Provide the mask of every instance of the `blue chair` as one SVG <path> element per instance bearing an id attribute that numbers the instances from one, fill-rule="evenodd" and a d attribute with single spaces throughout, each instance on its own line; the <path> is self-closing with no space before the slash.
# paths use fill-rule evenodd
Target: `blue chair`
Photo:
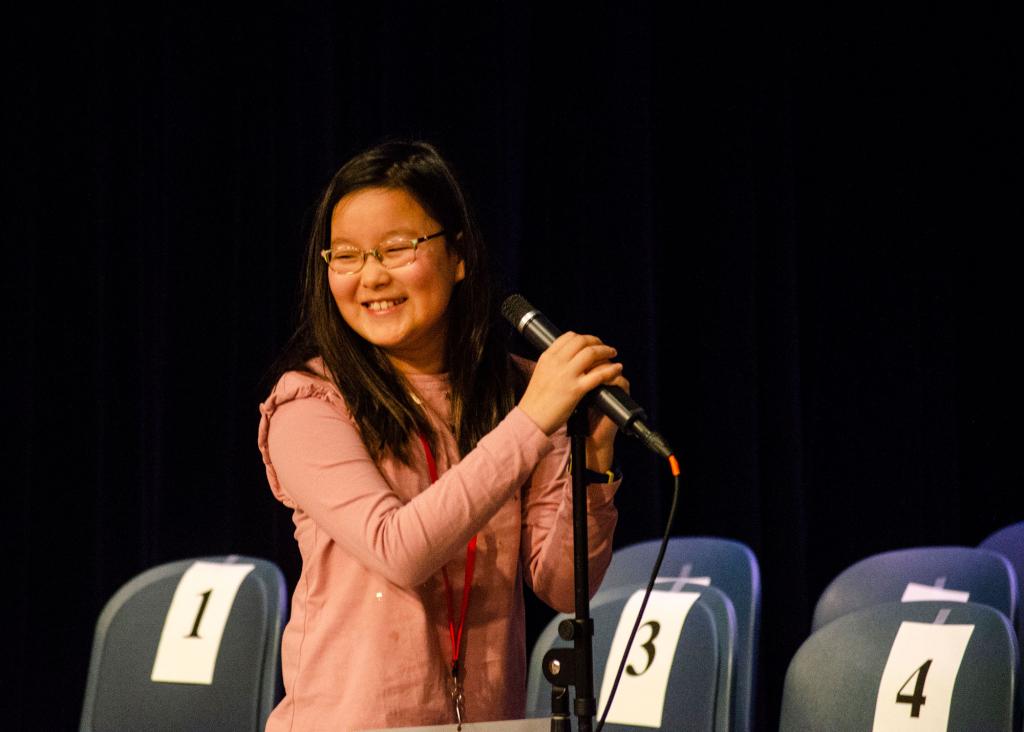
<path id="1" fill-rule="evenodd" d="M 1020 718 L 1018 690 L 1020 671 L 1019 651 L 1011 625 L 1002 613 L 983 604 L 923 601 L 884 603 L 848 613 L 821 628 L 803 643 L 790 663 L 784 682 L 780 732 L 853 732 L 873 729 L 877 704 L 889 701 L 880 691 L 884 671 L 900 626 L 905 622 L 973 626 L 951 693 L 947 730 L 984 730 L 988 732 L 1016 732 Z M 929 685 L 927 675 L 931 660 L 922 657 L 922 663 L 897 693 L 892 694 L 890 713 L 904 715 L 909 723 L 931 701 L 930 711 L 943 701 L 935 684 Z"/>
<path id="2" fill-rule="evenodd" d="M 1016 578 L 1008 561 L 996 552 L 966 547 L 926 547 L 892 551 L 871 556 L 847 568 L 830 583 L 818 600 L 813 617 L 812 631 L 819 629 L 838 617 L 868 606 L 902 599 L 909 583 L 930 586 L 938 584 L 946 590 L 968 592 L 970 602 L 987 605 L 1000 611 L 1009 618 L 1014 618 L 1018 601 Z"/>
<path id="3" fill-rule="evenodd" d="M 688 586 L 685 591 L 701 592 L 687 615 L 674 655 L 665 700 L 661 729 L 674 731 L 727 732 L 732 729 L 732 698 L 735 684 L 736 616 L 729 599 L 714 587 Z M 611 672 L 616 671 L 621 658 L 609 658 L 612 640 L 624 608 L 636 589 L 630 586 L 601 592 L 591 603 L 591 615 L 595 623 L 594 652 L 594 676 L 595 694 L 599 694 L 606 668 L 611 664 Z M 562 614 L 551 621 L 536 641 L 531 657 L 527 694 L 527 717 L 540 717 L 550 715 L 550 687 L 541 670 L 543 656 L 550 648 L 571 647 L 571 642 L 560 640 L 557 629 L 560 622 L 573 616 Z M 604 729 L 620 732 L 648 730 L 652 728 L 609 723 Z M 613 708 L 619 709 L 619 701 L 613 701 Z"/>
<path id="4" fill-rule="evenodd" d="M 733 727 L 738 732 L 747 732 L 754 727 L 757 656 L 760 616 L 761 588 L 759 567 L 755 555 L 746 545 L 733 540 L 711 537 L 677 537 L 670 539 L 655 588 L 662 590 L 680 589 L 693 590 L 696 584 L 714 586 L 728 597 L 735 611 L 737 632 L 735 668 L 735 688 L 732 713 Z M 661 542 L 654 540 L 616 550 L 596 597 L 619 587 L 645 588 Z"/>
<path id="5" fill-rule="evenodd" d="M 273 562 L 249 557 L 233 556 L 176 561 L 147 570 L 125 584 L 107 603 L 97 621 L 80 729 L 84 732 L 99 732 L 109 730 L 146 730 L 152 732 L 190 730 L 263 730 L 268 716 L 280 697 L 279 653 L 281 630 L 287 614 L 287 591 L 282 573 Z M 239 585 L 227 617 L 216 658 L 212 683 L 167 683 L 151 681 L 157 651 L 170 605 L 182 576 L 196 561 L 254 566 Z"/>
<path id="6" fill-rule="evenodd" d="M 1006 557 L 1016 572 L 1018 592 L 1024 592 L 1024 522 L 1019 522 L 996 531 L 979 544 L 979 548 L 996 552 Z M 1016 619 L 1019 639 L 1024 639 L 1024 603 L 1018 602 Z"/>

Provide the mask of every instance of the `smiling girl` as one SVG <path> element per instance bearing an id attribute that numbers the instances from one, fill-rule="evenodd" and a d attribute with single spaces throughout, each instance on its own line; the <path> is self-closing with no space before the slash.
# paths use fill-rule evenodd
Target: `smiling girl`
<path id="1" fill-rule="evenodd" d="M 613 350 L 592 336 L 565 333 L 533 364 L 508 355 L 488 274 L 484 244 L 451 169 L 432 145 L 418 142 L 390 142 L 364 152 L 344 165 L 329 183 L 317 210 L 307 255 L 300 323 L 277 367 L 277 384 L 261 408 L 259 443 L 273 494 L 292 511 L 302 565 L 281 647 L 285 697 L 271 715 L 266 730 L 346 730 L 518 718 L 524 713 L 526 672 L 522 581 L 557 611 L 573 610 L 572 518 L 566 420 L 581 398 L 601 383 L 628 387 Z M 593 419 L 587 446 L 588 494 L 591 591 L 596 591 L 610 558 L 617 513 L 611 500 L 620 483 L 611 468 L 616 427 L 603 417 Z"/>

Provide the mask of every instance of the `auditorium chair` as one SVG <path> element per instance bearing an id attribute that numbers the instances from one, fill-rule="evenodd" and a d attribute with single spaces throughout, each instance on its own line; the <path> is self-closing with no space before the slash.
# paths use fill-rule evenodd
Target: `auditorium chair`
<path id="1" fill-rule="evenodd" d="M 733 729 L 739 732 L 748 732 L 755 727 L 754 718 L 761 594 L 760 573 L 756 557 L 747 546 L 734 540 L 712 537 L 676 537 L 670 539 L 655 588 L 661 590 L 693 588 L 694 584 L 714 586 L 728 597 L 735 611 L 737 631 L 734 690 L 732 715 Z M 645 588 L 661 542 L 653 540 L 622 548 L 615 552 L 597 595 L 621 587 Z"/>
<path id="2" fill-rule="evenodd" d="M 822 593 L 816 605 L 812 623 L 812 632 L 850 612 L 872 605 L 915 597 L 952 601 L 955 597 L 995 608 L 1009 618 L 1014 618 L 1018 601 L 1016 578 L 1008 561 L 997 553 L 982 549 L 952 546 L 911 548 L 877 554 L 857 562 L 838 575 Z"/>
<path id="3" fill-rule="evenodd" d="M 1024 593 L 1024 522 L 1019 522 L 996 531 L 981 542 L 978 548 L 994 551 L 1006 557 L 1015 570 L 1017 582 L 1018 593 Z M 1016 620 L 1019 640 L 1024 639 L 1024 603 L 1018 602 Z"/>
<path id="4" fill-rule="evenodd" d="M 686 615 L 674 649 L 660 644 L 649 623 L 656 615 L 649 606 L 629 656 L 635 684 L 645 669 L 633 667 L 652 662 L 658 652 L 672 652 L 660 728 L 609 722 L 605 728 L 609 732 L 620 732 L 658 729 L 676 732 L 727 732 L 732 729 L 732 696 L 735 688 L 736 650 L 736 617 L 731 601 L 716 588 L 693 585 L 680 591 L 698 595 Z M 610 657 L 612 642 L 621 617 L 625 617 L 631 628 L 636 613 L 624 613 L 630 597 L 641 591 L 629 586 L 603 590 L 590 605 L 595 627 L 593 642 L 594 662 L 594 691 L 600 705 L 602 685 L 606 671 L 614 675 L 622 656 Z M 527 717 L 542 717 L 551 714 L 551 686 L 545 678 L 541 668 L 544 655 L 550 648 L 570 648 L 572 643 L 559 638 L 558 625 L 573 616 L 559 614 L 543 631 L 534 646 L 530 663 L 527 697 Z M 629 715 L 628 701 L 620 689 L 612 705 L 613 713 Z"/>
<path id="5" fill-rule="evenodd" d="M 973 603 L 922 601 L 882 603 L 847 613 L 817 630 L 803 643 L 791 661 L 784 681 L 780 732 L 859 732 L 872 729 L 973 730 L 989 732 L 1017 732 L 1020 724 L 1019 691 L 1020 659 L 1015 634 L 1005 615 L 986 605 Z"/>
<path id="6" fill-rule="evenodd" d="M 143 730 L 150 732 L 190 730 L 232 730 L 262 732 L 268 715 L 279 698 L 279 641 L 287 610 L 286 587 L 282 573 L 273 562 L 241 555 L 170 562 L 144 571 L 119 589 L 105 605 L 96 625 L 80 728 L 84 732 Z M 211 670 L 210 678 L 192 678 Z M 202 642 L 204 651 L 196 655 L 194 649 Z M 162 657 L 157 665 L 158 646 Z"/>

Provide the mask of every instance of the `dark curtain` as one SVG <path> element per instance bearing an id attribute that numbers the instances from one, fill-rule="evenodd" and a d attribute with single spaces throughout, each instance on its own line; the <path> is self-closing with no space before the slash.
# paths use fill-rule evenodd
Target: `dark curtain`
<path id="1" fill-rule="evenodd" d="M 735 537 L 756 551 L 764 577 L 759 723 L 775 727 L 787 662 L 808 632 L 813 602 L 833 575 L 871 553 L 914 545 L 975 544 L 991 531 L 1022 518 L 1021 390 L 1016 254 L 1021 242 L 1020 43 L 1006 12 L 973 9 L 953 14 L 743 15 L 701 6 L 595 4 L 576 10 L 520 4 L 314 4 L 266 14 L 247 6 L 142 8 L 101 4 L 26 14 L 3 29 L 6 139 L 3 220 L 7 428 L 7 601 L 6 722 L 32 729 L 72 729 L 79 714 L 95 620 L 106 600 L 133 575 L 163 561 L 227 552 L 276 560 L 293 584 L 299 571 L 289 514 L 268 491 L 255 441 L 263 377 L 291 330 L 300 259 L 314 198 L 346 156 L 389 135 L 430 138 L 455 161 L 476 205 L 506 289 L 520 291 L 563 327 L 597 334 L 618 348 L 637 398 L 680 455 L 684 485 L 675 534 Z M 664 466 L 623 440 L 618 547 L 661 534 L 671 484 Z M 532 604 L 530 639 L 552 614 Z"/>

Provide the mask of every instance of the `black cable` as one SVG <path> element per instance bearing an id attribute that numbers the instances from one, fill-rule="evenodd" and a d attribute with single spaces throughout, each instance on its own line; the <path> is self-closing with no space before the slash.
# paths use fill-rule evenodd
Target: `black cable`
<path id="1" fill-rule="evenodd" d="M 679 475 L 675 472 L 673 495 L 671 506 L 664 534 L 650 579 L 634 625 L 631 632 L 600 720 L 596 728 L 596 732 L 601 732 L 610 709 L 622 674 L 627 662 L 633 641 L 641 624 L 643 614 L 660 570 L 669 539 L 676 511 L 679 493 Z"/>

